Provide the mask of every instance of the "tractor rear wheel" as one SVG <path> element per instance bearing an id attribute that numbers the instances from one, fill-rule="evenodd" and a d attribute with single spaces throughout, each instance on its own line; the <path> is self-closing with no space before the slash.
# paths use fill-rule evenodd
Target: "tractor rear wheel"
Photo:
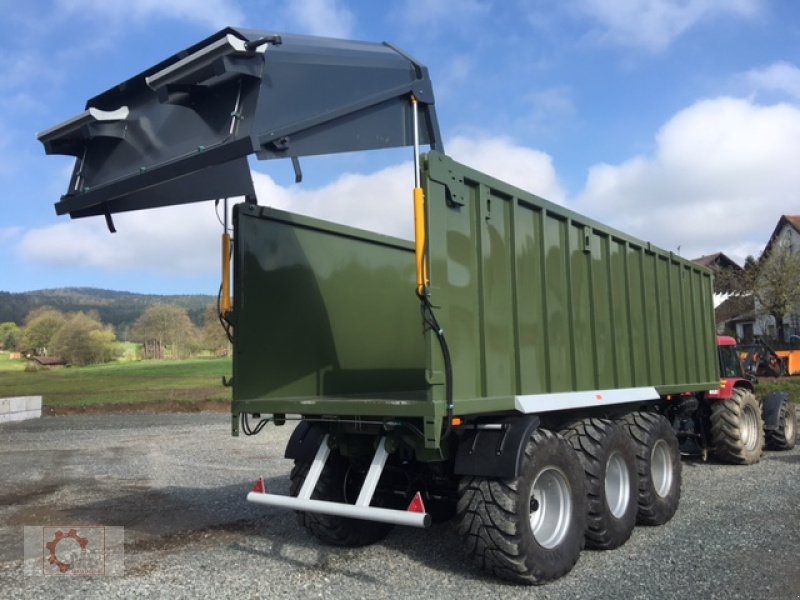
<path id="1" fill-rule="evenodd" d="M 622 426 L 608 419 L 586 418 L 572 424 L 561 432 L 578 454 L 585 472 L 587 492 L 587 515 L 586 546 L 595 549 L 611 549 L 619 547 L 628 540 L 635 526 L 637 511 L 638 476 L 635 449 L 631 438 Z"/>
<path id="2" fill-rule="evenodd" d="M 660 525 L 669 521 L 677 511 L 681 492 L 681 465 L 678 441 L 672 427 L 665 417 L 653 412 L 641 411 L 627 414 L 623 420 L 634 443 L 639 481 L 637 523 L 645 525 Z"/>
<path id="3" fill-rule="evenodd" d="M 792 400 L 787 398 L 780 409 L 778 425 L 777 429 L 766 431 L 766 445 L 769 450 L 789 450 L 795 447 L 797 431 L 797 418 L 796 405 Z"/>
<path id="4" fill-rule="evenodd" d="M 382 540 L 391 530 L 394 525 L 377 522 L 316 513 L 297 511 L 298 522 L 320 541 L 330 545 L 352 547 L 364 546 Z M 354 503 L 364 478 L 363 474 L 351 471 L 349 461 L 336 452 L 332 451 L 322 472 L 312 495 L 312 499 Z M 298 495 L 311 465 L 310 461 L 296 460 L 290 475 L 290 493 L 293 497 Z"/>
<path id="5" fill-rule="evenodd" d="M 533 433 L 525 447 L 520 474 L 512 479 L 506 479 L 466 476 L 460 481 L 456 520 L 456 529 L 464 538 L 468 551 L 477 565 L 494 576 L 519 583 L 542 584 L 565 575 L 575 564 L 584 545 L 584 533 L 586 525 L 586 497 L 583 470 L 575 451 L 560 435 L 541 429 Z"/>
<path id="6" fill-rule="evenodd" d="M 734 389 L 732 399 L 712 401 L 711 408 L 711 434 L 715 456 L 722 461 L 737 464 L 753 464 L 758 462 L 763 454 L 764 444 L 764 433 L 761 406 L 751 390 L 739 387 Z"/>

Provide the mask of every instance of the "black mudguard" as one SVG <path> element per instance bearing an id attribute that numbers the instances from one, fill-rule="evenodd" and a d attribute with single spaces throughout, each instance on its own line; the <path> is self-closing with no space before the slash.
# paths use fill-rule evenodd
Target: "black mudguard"
<path id="1" fill-rule="evenodd" d="M 324 428 L 317 424 L 301 421 L 297 426 L 291 436 L 286 447 L 284 457 L 288 459 L 292 459 L 302 461 L 311 461 L 313 460 L 325 434 Z"/>
<path id="2" fill-rule="evenodd" d="M 491 421 L 490 425 L 497 425 L 501 427 L 492 429 L 480 428 L 465 430 L 461 436 L 456 454 L 454 469 L 455 474 L 510 479 L 519 475 L 527 441 L 540 424 L 539 418 L 534 415 L 512 415 Z"/>
<path id="3" fill-rule="evenodd" d="M 786 403 L 790 402 L 789 394 L 785 392 L 773 392 L 768 394 L 763 398 L 762 405 L 762 411 L 765 430 L 774 430 L 779 427 L 780 411 L 781 407 Z"/>

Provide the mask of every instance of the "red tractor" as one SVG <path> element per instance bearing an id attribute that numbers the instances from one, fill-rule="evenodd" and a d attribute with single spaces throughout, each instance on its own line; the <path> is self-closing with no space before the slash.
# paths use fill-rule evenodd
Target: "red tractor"
<path id="1" fill-rule="evenodd" d="M 717 340 L 722 379 L 719 388 L 700 395 L 687 395 L 674 398 L 668 412 L 681 445 L 681 451 L 686 454 L 701 454 L 705 460 L 710 450 L 721 461 L 737 464 L 752 464 L 760 461 L 765 445 L 768 450 L 789 450 L 795 446 L 797 427 L 796 406 L 785 392 L 773 392 L 760 399 L 755 396 L 754 378 L 747 377 L 741 362 L 735 339 L 727 336 L 718 336 Z"/>

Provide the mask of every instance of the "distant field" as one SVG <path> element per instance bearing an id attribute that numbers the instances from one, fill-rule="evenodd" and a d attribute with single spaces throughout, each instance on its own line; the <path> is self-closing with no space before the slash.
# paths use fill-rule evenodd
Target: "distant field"
<path id="1" fill-rule="evenodd" d="M 230 401 L 230 389 L 222 387 L 221 376 L 231 376 L 231 359 L 202 359 L 179 361 L 148 361 L 113 363 L 96 366 L 25 372 L 25 361 L 11 361 L 3 352 L 0 356 L 0 395 L 7 397 L 34 395 L 42 395 L 45 407 L 88 407 L 111 404 L 174 403 L 190 403 L 214 401 Z"/>

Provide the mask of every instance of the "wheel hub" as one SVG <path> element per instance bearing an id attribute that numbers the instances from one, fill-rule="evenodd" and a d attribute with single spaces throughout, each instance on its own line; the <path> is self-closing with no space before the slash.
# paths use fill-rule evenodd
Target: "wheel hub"
<path id="1" fill-rule="evenodd" d="M 606 500 L 610 513 L 617 519 L 621 518 L 627 511 L 630 501 L 630 473 L 621 453 L 616 451 L 610 454 L 606 465 L 605 492 Z"/>
<path id="2" fill-rule="evenodd" d="M 558 468 L 554 466 L 549 466 L 542 469 L 537 475 L 532 486 L 530 504 L 530 524 L 533 535 L 537 543 L 543 547 L 549 549 L 556 547 L 563 541 L 568 531 L 572 509 L 571 490 L 565 474 Z"/>
<path id="3" fill-rule="evenodd" d="M 651 478 L 653 487 L 656 494 L 662 498 L 668 495 L 672 486 L 673 471 L 672 456 L 668 445 L 664 440 L 660 439 L 654 444 L 651 454 Z"/>
<path id="4" fill-rule="evenodd" d="M 751 406 L 747 405 L 743 408 L 741 420 L 740 437 L 743 444 L 748 451 L 755 450 L 759 439 L 758 430 L 759 424 L 758 415 L 756 415 L 754 410 Z"/>

